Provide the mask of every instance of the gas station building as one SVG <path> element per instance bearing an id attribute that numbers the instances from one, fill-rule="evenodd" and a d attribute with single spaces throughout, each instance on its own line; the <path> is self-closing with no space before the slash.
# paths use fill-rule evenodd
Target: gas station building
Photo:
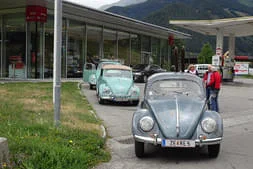
<path id="1" fill-rule="evenodd" d="M 160 65 L 163 63 L 171 63 L 171 59 L 170 48 L 168 38 L 179 39 L 189 38 L 191 36 L 180 32 L 140 21 L 103 11 L 98 10 L 75 4 L 67 1 L 63 1 L 62 26 L 62 40 L 61 77 L 66 78 L 79 77 L 85 63 L 95 58 L 119 59 L 126 65 L 134 65 L 140 63 L 152 63 Z M 1 5 L 0 8 L 0 78 L 19 78 L 23 79 L 32 78 L 37 78 L 41 79 L 53 77 L 53 54 L 54 32 L 54 0 L 14 0 L 12 1 L 0 0 Z"/>

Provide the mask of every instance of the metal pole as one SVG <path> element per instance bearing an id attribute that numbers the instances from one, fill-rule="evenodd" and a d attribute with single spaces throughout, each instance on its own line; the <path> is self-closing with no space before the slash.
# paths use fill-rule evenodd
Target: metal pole
<path id="1" fill-rule="evenodd" d="M 54 65 L 53 84 L 53 94 L 54 112 L 54 116 L 55 126 L 58 127 L 60 123 L 60 103 L 61 83 L 61 56 L 62 36 L 62 0 L 55 0 L 54 20 Z"/>

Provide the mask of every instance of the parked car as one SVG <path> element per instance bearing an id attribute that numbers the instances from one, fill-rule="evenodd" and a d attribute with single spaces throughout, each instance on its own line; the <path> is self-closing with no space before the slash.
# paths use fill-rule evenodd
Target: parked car
<path id="1" fill-rule="evenodd" d="M 119 61 L 115 60 L 100 60 L 97 66 L 97 67 L 96 69 L 96 65 L 92 63 L 88 63 L 84 65 L 83 75 L 83 79 L 84 81 L 89 83 L 89 88 L 92 89 L 96 87 L 96 83 L 98 78 L 99 78 L 102 66 L 108 64 L 122 64 Z"/>
<path id="2" fill-rule="evenodd" d="M 132 132 L 135 142 L 135 153 L 137 157 L 142 157 L 145 153 L 144 148 L 144 144 L 160 145 L 162 147 L 193 148 L 207 146 L 208 148 L 208 153 L 210 157 L 217 157 L 220 151 L 220 146 L 223 136 L 223 120 L 218 112 L 207 110 L 207 105 L 205 89 L 201 78 L 192 74 L 184 73 L 175 73 L 169 72 L 167 73 L 159 73 L 151 76 L 146 84 L 144 94 L 144 99 L 135 113 L 134 112 L 132 123 Z"/>
<path id="3" fill-rule="evenodd" d="M 153 74 L 161 72 L 166 72 L 166 70 L 161 68 L 160 66 L 154 64 L 148 65 L 150 64 L 138 64 L 134 66 L 133 65 L 133 69 L 134 81 L 137 82 L 147 82 L 148 77 L 152 75 Z"/>
<path id="4" fill-rule="evenodd" d="M 138 87 L 134 84 L 133 80 L 132 71 L 130 67 L 122 65 L 113 65 L 108 64 L 103 66 L 101 70 L 101 74 L 98 79 L 96 87 L 97 91 L 98 101 L 100 104 L 104 104 L 106 101 L 119 102 L 129 102 L 135 105 L 138 105 L 139 101 L 139 95 L 140 91 Z"/>
<path id="5" fill-rule="evenodd" d="M 210 64 L 196 64 L 194 65 L 196 70 L 197 70 L 200 77 L 203 77 L 206 72 L 207 70 L 208 72 L 208 65 Z"/>

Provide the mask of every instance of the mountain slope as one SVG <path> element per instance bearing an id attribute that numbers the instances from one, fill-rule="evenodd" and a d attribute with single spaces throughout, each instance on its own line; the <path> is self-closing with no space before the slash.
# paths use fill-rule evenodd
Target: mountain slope
<path id="1" fill-rule="evenodd" d="M 253 15 L 253 9 L 250 5 L 246 5 L 241 1 L 248 2 L 252 2 L 249 0 L 149 0 L 141 4 L 134 5 L 127 7 L 111 7 L 108 11 L 147 22 L 162 26 L 179 30 L 193 35 L 193 40 L 186 40 L 186 47 L 188 51 L 193 52 L 199 52 L 203 44 L 203 43 L 210 42 L 215 50 L 215 37 L 210 37 L 203 35 L 190 31 L 179 28 L 177 28 L 173 25 L 169 25 L 169 20 L 187 20 L 191 19 L 195 20 L 204 19 L 216 19 L 237 17 L 242 16 Z M 253 48 L 248 47 L 253 45 L 252 38 L 246 37 L 248 38 L 236 38 L 236 53 L 238 54 L 253 53 Z M 224 49 L 227 49 L 227 40 L 225 37 Z"/>
<path id="2" fill-rule="evenodd" d="M 105 10 L 111 7 L 116 6 L 125 7 L 131 5 L 139 4 L 144 2 L 148 0 L 121 0 L 118 2 L 107 5 L 105 5 L 99 8 L 102 10 Z"/>

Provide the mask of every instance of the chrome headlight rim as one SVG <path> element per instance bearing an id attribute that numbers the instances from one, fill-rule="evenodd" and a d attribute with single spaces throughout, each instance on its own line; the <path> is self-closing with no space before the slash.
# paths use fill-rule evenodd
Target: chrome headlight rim
<path id="1" fill-rule="evenodd" d="M 154 126 L 154 121 L 152 117 L 149 116 L 145 116 L 141 118 L 139 122 L 139 125 L 142 131 L 143 130 L 144 132 L 148 132 L 152 130 Z"/>
<path id="2" fill-rule="evenodd" d="M 138 91 L 136 87 L 134 86 L 132 86 L 129 90 L 128 95 L 133 96 L 138 96 Z"/>
<path id="3" fill-rule="evenodd" d="M 208 117 L 204 118 L 201 122 L 201 126 L 204 132 L 209 133 L 215 132 L 217 129 L 217 123 L 215 119 Z"/>
<path id="4" fill-rule="evenodd" d="M 109 88 L 111 87 L 105 86 L 102 91 L 103 95 L 111 95 L 112 93 L 111 89 Z"/>

